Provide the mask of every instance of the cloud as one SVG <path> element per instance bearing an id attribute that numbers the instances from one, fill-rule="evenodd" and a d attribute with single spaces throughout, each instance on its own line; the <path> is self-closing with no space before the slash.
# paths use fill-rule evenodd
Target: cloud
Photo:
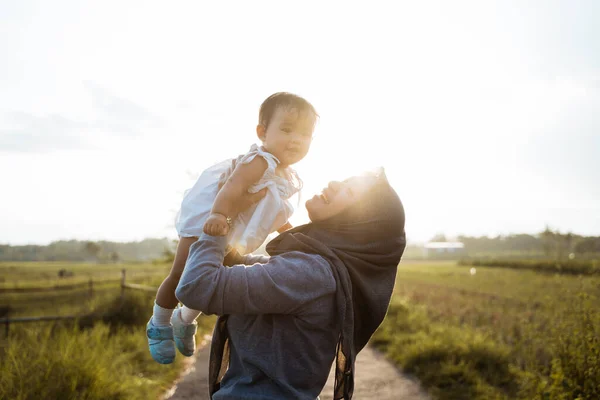
<path id="1" fill-rule="evenodd" d="M 129 139 L 145 136 L 153 129 L 163 127 L 164 123 L 160 117 L 143 107 L 130 100 L 115 95 L 90 81 L 82 83 L 93 100 L 93 113 L 96 117 L 89 120 L 79 121 L 62 114 L 53 114 L 42 116 L 20 111 L 5 112 L 2 116 L 7 123 L 0 125 L 0 152 L 45 152 L 57 150 L 93 148 L 97 146 L 99 141 L 106 138 Z"/>
<path id="2" fill-rule="evenodd" d="M 159 127 L 163 126 L 162 119 L 154 113 L 130 100 L 116 95 L 104 88 L 90 81 L 86 81 L 82 83 L 92 98 L 95 106 L 101 115 L 101 119 L 97 122 L 98 128 L 111 132 L 131 135 L 136 136 L 142 133 L 146 127 Z"/>
<path id="3" fill-rule="evenodd" d="M 13 127 L 5 129 L 0 129 L 0 151 L 17 152 L 44 152 L 61 149 L 78 149 L 91 147 L 92 145 L 81 133 L 89 130 L 90 127 L 88 123 L 75 121 L 57 114 L 46 116 L 38 116 L 22 112 L 12 112 L 4 114 L 8 120 L 13 122 Z"/>

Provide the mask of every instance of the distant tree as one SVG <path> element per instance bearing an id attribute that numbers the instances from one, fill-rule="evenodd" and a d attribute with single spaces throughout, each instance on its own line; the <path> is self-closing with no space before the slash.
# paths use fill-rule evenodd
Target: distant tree
<path id="1" fill-rule="evenodd" d="M 79 262 L 88 260 L 111 262 L 113 253 L 117 253 L 120 262 L 125 261 L 146 261 L 161 258 L 165 248 L 175 248 L 171 240 L 167 238 L 155 238 L 134 242 L 112 242 L 104 241 L 94 242 L 90 245 L 88 241 L 64 240 L 53 242 L 46 246 L 30 245 L 13 246 L 0 244 L 0 261 L 70 261 Z"/>
<path id="2" fill-rule="evenodd" d="M 117 263 L 119 262 L 120 258 L 117 252 L 111 252 L 109 256 L 110 261 L 113 263 Z"/>
<path id="3" fill-rule="evenodd" d="M 600 237 L 582 237 L 577 240 L 577 242 L 574 247 L 575 253 L 581 254 L 600 253 Z"/>
<path id="4" fill-rule="evenodd" d="M 163 257 L 164 261 L 168 263 L 172 263 L 174 261 L 175 255 L 176 250 L 179 243 L 179 241 L 175 239 L 171 241 L 170 246 L 171 247 L 166 247 L 163 252 Z"/>
<path id="5" fill-rule="evenodd" d="M 562 236 L 561 250 L 559 255 L 559 259 L 563 259 L 562 258 L 564 252 L 569 258 L 569 256 L 573 251 L 573 243 L 575 239 L 575 238 L 571 232 L 567 232 L 567 234 Z"/>
<path id="6" fill-rule="evenodd" d="M 163 253 L 163 256 L 164 262 L 171 263 L 173 262 L 175 257 L 175 253 L 171 250 L 167 248 L 166 248 Z"/>
<path id="7" fill-rule="evenodd" d="M 539 234 L 541 241 L 542 239 L 544 252 L 547 257 L 550 257 L 555 247 L 555 233 L 547 226 L 546 226 L 544 231 Z"/>
<path id="8" fill-rule="evenodd" d="M 101 250 L 101 248 L 98 244 L 94 242 L 88 241 L 89 242 L 85 242 L 84 247 L 85 251 L 89 256 L 97 261 L 98 260 L 98 256 Z"/>
<path id="9" fill-rule="evenodd" d="M 576 242 L 579 237 L 569 232 L 565 234 L 561 234 L 559 230 L 553 231 L 547 225 L 545 230 L 539 234 L 540 239 L 542 240 L 544 252 L 547 257 L 551 257 L 558 261 L 562 260 L 566 255 L 567 257 L 574 251 Z"/>

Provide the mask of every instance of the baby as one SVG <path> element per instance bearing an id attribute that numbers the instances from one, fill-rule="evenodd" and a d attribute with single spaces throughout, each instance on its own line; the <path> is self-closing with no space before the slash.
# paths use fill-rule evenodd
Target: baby
<path id="1" fill-rule="evenodd" d="M 185 193 L 177 219 L 176 226 L 180 239 L 171 271 L 158 289 L 152 317 L 147 326 L 147 335 L 151 354 L 154 360 L 162 364 L 173 363 L 176 349 L 185 356 L 191 356 L 195 350 L 196 319 L 201 312 L 184 307 L 179 307 L 175 292 L 185 265 L 190 245 L 196 241 L 202 232 L 214 236 L 227 235 L 230 247 L 242 254 L 247 254 L 257 249 L 272 231 L 282 232 L 292 227 L 288 220 L 294 210 L 288 199 L 301 189 L 302 182 L 291 166 L 304 158 L 309 150 L 318 114 L 308 101 L 291 93 L 279 92 L 269 97 L 261 104 L 256 132 L 263 146 L 252 145 L 248 153 L 212 166 L 203 172 L 192 188 Z M 267 194 L 254 206 L 233 218 L 236 200 L 246 192 L 256 193 L 265 189 Z"/>

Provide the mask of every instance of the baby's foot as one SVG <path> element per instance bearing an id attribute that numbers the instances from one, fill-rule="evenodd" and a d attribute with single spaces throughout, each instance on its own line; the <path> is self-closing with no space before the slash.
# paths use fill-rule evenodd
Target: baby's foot
<path id="1" fill-rule="evenodd" d="M 195 336 L 197 329 L 197 323 L 195 320 L 190 324 L 185 324 L 181 318 L 181 307 L 174 310 L 172 318 L 173 334 L 175 345 L 178 351 L 183 355 L 189 357 L 193 355 L 196 349 Z"/>
<path id="2" fill-rule="evenodd" d="M 148 340 L 149 348 L 152 358 L 160 364 L 169 364 L 173 362 L 175 358 L 175 346 L 173 338 L 173 328 L 171 325 L 161 326 L 155 326 L 152 322 L 152 317 L 147 325 L 146 333 Z"/>

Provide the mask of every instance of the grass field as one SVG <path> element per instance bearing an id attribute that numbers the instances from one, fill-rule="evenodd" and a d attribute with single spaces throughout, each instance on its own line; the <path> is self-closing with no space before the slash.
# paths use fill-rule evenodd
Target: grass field
<path id="1" fill-rule="evenodd" d="M 600 393 L 600 277 L 543 274 L 532 271 L 486 267 L 457 266 L 454 262 L 401 262 L 389 314 L 371 341 L 407 372 L 416 376 L 436 399 L 599 399 Z M 10 306 L 10 316 L 112 314 L 109 318 L 92 320 L 85 317 L 76 322 L 17 324 L 11 326 L 9 339 L 0 341 L 2 372 L 0 379 L 0 398 L 21 399 L 140 399 L 157 398 L 171 383 L 180 371 L 182 356 L 171 366 L 162 366 L 152 361 L 147 350 L 144 326 L 151 313 L 153 293 L 127 291 L 123 305 L 119 301 L 121 269 L 127 269 L 127 281 L 157 287 L 170 267 L 165 264 L 114 264 L 4 263 L 0 265 L 0 274 L 4 279 L 0 288 L 0 306 Z M 11 288 L 39 288 L 83 283 L 83 287 L 67 290 L 24 292 L 5 291 Z M 213 318 L 200 317 L 201 337 L 211 329 Z M 60 268 L 72 271 L 73 275 L 66 278 L 56 278 Z M 85 284 L 90 278 L 96 282 L 92 294 Z"/>
<path id="2" fill-rule="evenodd" d="M 9 307 L 11 317 L 32 316 L 64 315 L 88 313 L 100 304 L 120 295 L 121 270 L 126 270 L 126 282 L 144 284 L 150 286 L 157 287 L 168 272 L 170 266 L 166 264 L 85 264 L 52 262 L 34 263 L 22 263 L 6 262 L 0 265 L 0 311 Z M 67 270 L 71 275 L 67 277 L 59 278 L 57 273 L 61 270 Z M 93 285 L 90 291 L 89 280 L 93 280 Z"/>
<path id="3" fill-rule="evenodd" d="M 165 264 L 112 264 L 108 265 L 51 263 L 0 263 L 0 276 L 4 277 L 0 291 L 0 309 L 12 316 L 81 315 L 77 321 L 45 322 L 11 324 L 9 338 L 5 337 L 4 328 L 0 332 L 0 360 L 3 364 L 0 379 L 0 399 L 157 399 L 172 383 L 181 370 L 183 357 L 179 355 L 173 365 L 159 365 L 149 355 L 145 333 L 145 325 L 152 312 L 153 293 L 128 289 L 122 300 L 120 286 L 121 270 L 126 269 L 127 282 L 157 287 L 168 272 L 169 266 Z M 215 319 L 202 316 L 199 320 L 198 340 L 211 330 Z M 80 284 L 84 286 L 63 290 L 42 290 L 17 292 L 7 290 L 13 288 L 48 288 L 56 285 L 63 286 Z M 60 269 L 71 271 L 74 275 L 64 278 L 56 278 Z M 95 282 L 91 293 L 86 284 L 91 278 Z"/>
<path id="4" fill-rule="evenodd" d="M 95 281 L 120 281 L 123 268 L 127 271 L 127 280 L 132 279 L 137 282 L 144 281 L 160 280 L 166 276 L 170 266 L 166 264 L 138 263 L 124 264 L 110 264 L 50 262 L 0 262 L 0 294 L 3 289 L 41 287 L 48 287 L 79 284 L 86 284 L 91 278 Z M 58 276 L 60 270 L 64 270 L 73 275 L 61 278 Z"/>
<path id="5" fill-rule="evenodd" d="M 471 274 L 471 267 L 457 266 L 453 263 L 403 262 L 399 268 L 394 297 L 386 320 L 374 337 L 373 343 L 383 350 L 398 364 L 421 380 L 437 399 L 600 399 L 600 317 L 597 311 L 600 306 L 600 278 L 542 274 L 531 271 L 517 271 L 512 269 L 477 267 Z"/>

